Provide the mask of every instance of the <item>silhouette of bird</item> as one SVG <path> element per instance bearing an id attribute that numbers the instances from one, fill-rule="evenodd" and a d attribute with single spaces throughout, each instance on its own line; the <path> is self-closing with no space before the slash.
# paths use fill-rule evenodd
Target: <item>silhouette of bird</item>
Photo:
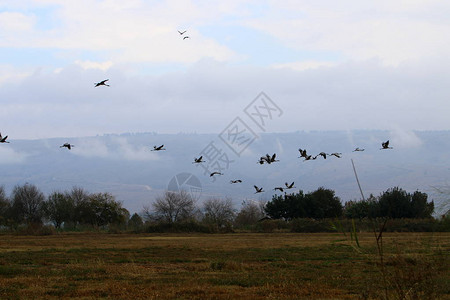
<path id="1" fill-rule="evenodd" d="M 9 137 L 8 136 L 2 137 L 1 132 L 0 135 L 0 143 L 9 143 L 9 142 L 5 140 Z"/>
<path id="2" fill-rule="evenodd" d="M 157 151 L 166 150 L 164 147 L 163 149 L 164 145 L 164 144 L 158 147 L 156 146 L 153 146 L 154 149 L 150 151 Z"/>
<path id="3" fill-rule="evenodd" d="M 293 182 L 290 184 L 287 183 L 289 182 L 285 182 L 285 185 L 287 189 L 291 189 L 294 188 L 294 182 Z"/>
<path id="4" fill-rule="evenodd" d="M 231 180 L 230 183 L 233 184 L 238 183 L 242 183 L 242 180 L 238 179 L 239 180 Z"/>
<path id="5" fill-rule="evenodd" d="M 389 147 L 389 140 L 386 140 L 388 141 L 382 143 L 382 148 L 380 148 L 380 150 L 387 149 L 394 149 L 391 147 Z"/>
<path id="6" fill-rule="evenodd" d="M 183 40 L 190 38 L 189 36 L 185 36 L 184 38 L 183 36 Z"/>
<path id="7" fill-rule="evenodd" d="M 356 148 L 351 152 L 354 152 L 365 151 L 365 149 L 362 149 L 358 147 Z"/>
<path id="8" fill-rule="evenodd" d="M 182 35 L 187 32 L 186 31 L 186 30 L 182 32 L 181 33 L 178 29 L 178 33 L 181 35 Z"/>
<path id="9" fill-rule="evenodd" d="M 216 171 L 214 173 L 213 171 L 210 175 L 210 177 L 213 177 L 215 175 L 222 175 L 224 174 Z"/>
<path id="10" fill-rule="evenodd" d="M 283 192 L 284 190 L 284 188 L 282 187 L 275 187 L 274 190 L 280 190 L 278 191 Z"/>
<path id="11" fill-rule="evenodd" d="M 274 153 L 270 159 L 271 164 L 272 163 L 275 162 L 279 162 L 279 160 L 276 160 L 276 153 Z"/>
<path id="12" fill-rule="evenodd" d="M 74 148 L 74 145 L 72 145 L 69 143 L 65 143 L 61 146 L 59 147 L 62 148 L 64 147 L 69 149 L 70 151 L 73 146 Z"/>
<path id="13" fill-rule="evenodd" d="M 108 86 L 111 86 L 105 83 L 110 80 L 108 79 L 102 81 L 101 82 L 95 83 L 95 87 L 101 86 L 102 85 L 110 87 Z"/>
<path id="14" fill-rule="evenodd" d="M 261 165 L 265 163 L 266 161 L 264 157 L 261 157 L 258 161 L 257 163 L 261 164 Z"/>
<path id="15" fill-rule="evenodd" d="M 314 160 L 318 157 L 316 156 L 317 157 L 312 157 L 312 155 L 309 155 L 305 156 L 305 157 L 304 161 L 313 160 Z"/>
<path id="16" fill-rule="evenodd" d="M 306 158 L 307 157 L 307 153 L 306 149 L 304 150 L 300 148 L 298 149 L 300 153 L 300 159 L 302 157 Z"/>
<path id="17" fill-rule="evenodd" d="M 342 153 L 331 153 L 330 156 L 334 156 L 338 158 L 341 158 Z"/>
<path id="18" fill-rule="evenodd" d="M 271 158 L 267 153 L 266 156 L 259 157 L 261 158 L 259 159 L 258 163 L 262 165 L 262 164 L 266 163 L 270 164 Z"/>
<path id="19" fill-rule="evenodd" d="M 256 190 L 255 194 L 258 193 L 264 192 L 262 187 L 260 188 L 255 185 L 254 186 L 255 190 Z"/>
<path id="20" fill-rule="evenodd" d="M 192 163 L 201 163 L 206 161 L 201 160 L 204 158 L 201 156 L 198 158 L 194 158 L 194 162 Z"/>
<path id="21" fill-rule="evenodd" d="M 276 153 L 275 153 L 271 156 L 268 154 L 267 154 L 264 156 L 260 157 L 260 161 L 259 159 L 258 163 L 263 164 L 265 163 L 270 164 L 274 162 L 278 162 L 280 160 L 276 160 Z"/>
<path id="22" fill-rule="evenodd" d="M 314 157 L 317 158 L 318 156 L 322 156 L 325 160 L 328 154 L 324 152 L 320 152 L 319 154 Z"/>

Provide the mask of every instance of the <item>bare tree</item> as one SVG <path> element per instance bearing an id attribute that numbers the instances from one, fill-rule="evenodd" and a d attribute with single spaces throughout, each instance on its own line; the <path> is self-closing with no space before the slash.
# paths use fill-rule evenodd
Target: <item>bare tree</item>
<path id="1" fill-rule="evenodd" d="M 67 191 L 65 196 L 69 199 L 72 204 L 73 202 L 73 210 L 70 211 L 69 216 L 70 216 L 68 221 L 72 226 L 76 227 L 78 223 L 79 224 L 82 223 L 82 208 L 86 206 L 88 201 L 89 201 L 90 193 L 89 193 L 82 188 L 80 187 L 75 186 L 71 189 L 72 190 L 68 192 Z"/>
<path id="2" fill-rule="evenodd" d="M 222 199 L 218 198 L 210 198 L 204 202 L 203 206 L 204 214 L 204 221 L 215 224 L 219 228 L 232 223 L 234 219 L 235 215 L 235 210 L 234 210 L 231 198 Z"/>
<path id="3" fill-rule="evenodd" d="M 256 222 L 265 216 L 264 209 L 265 203 L 260 201 L 259 202 L 249 200 L 251 201 L 243 201 L 241 209 L 236 217 L 235 222 L 236 226 L 243 226 L 255 224 Z"/>
<path id="4" fill-rule="evenodd" d="M 72 221 L 71 218 L 73 217 L 75 208 L 74 201 L 66 194 L 56 191 L 48 196 L 47 200 L 44 204 L 43 208 L 46 218 L 53 223 L 56 228 L 60 228 L 63 223 Z"/>
<path id="5" fill-rule="evenodd" d="M 192 218 L 195 214 L 196 208 L 194 199 L 186 191 L 182 190 L 183 191 L 177 192 L 166 191 L 163 196 L 158 196 L 153 204 L 152 202 L 152 209 L 144 206 L 144 214 L 147 219 L 154 219 L 158 221 L 165 221 L 170 223 L 174 223 L 186 220 Z"/>
<path id="6" fill-rule="evenodd" d="M 32 223 L 42 223 L 42 208 L 45 198 L 43 193 L 34 185 L 26 183 L 25 185 L 21 186 L 17 186 L 13 189 L 12 196 L 12 210 L 14 219 L 19 223 L 21 222 Z"/>
<path id="7" fill-rule="evenodd" d="M 436 215 L 441 216 L 449 216 L 450 214 L 450 185 L 446 184 L 448 185 L 437 187 L 433 187 L 437 195 L 436 195 L 438 199 L 436 201 Z"/>

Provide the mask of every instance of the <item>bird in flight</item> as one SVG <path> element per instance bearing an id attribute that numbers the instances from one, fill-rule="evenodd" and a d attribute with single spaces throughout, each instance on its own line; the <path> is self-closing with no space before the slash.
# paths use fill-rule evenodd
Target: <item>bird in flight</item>
<path id="1" fill-rule="evenodd" d="M 272 156 L 271 158 L 270 156 L 270 163 L 277 162 L 280 160 L 276 160 L 276 154 L 275 152 Z"/>
<path id="2" fill-rule="evenodd" d="M 65 143 L 61 146 L 59 147 L 62 148 L 64 147 L 69 149 L 70 151 L 73 146 L 74 148 L 74 145 L 72 145 L 69 143 Z"/>
<path id="3" fill-rule="evenodd" d="M 283 192 L 284 190 L 284 188 L 282 187 L 275 187 L 274 190 L 280 190 L 278 191 Z"/>
<path id="4" fill-rule="evenodd" d="M 288 182 L 285 182 L 286 189 L 290 189 L 295 188 L 294 183 L 293 181 L 291 184 L 288 184 Z"/>
<path id="5" fill-rule="evenodd" d="M 238 183 L 242 183 L 242 180 L 238 179 L 239 180 L 231 180 L 230 183 L 233 184 Z"/>
<path id="6" fill-rule="evenodd" d="M 192 163 L 201 163 L 206 161 L 201 160 L 204 158 L 201 156 L 197 158 L 194 158 L 194 162 Z"/>
<path id="7" fill-rule="evenodd" d="M 334 156 L 338 158 L 341 158 L 342 153 L 331 153 L 330 156 Z"/>
<path id="8" fill-rule="evenodd" d="M 361 152 L 365 150 L 366 149 L 362 149 L 358 147 L 356 148 L 354 148 L 356 149 L 351 152 Z"/>
<path id="9" fill-rule="evenodd" d="M 266 156 L 264 156 L 260 157 L 260 158 L 258 162 L 258 163 L 262 165 L 262 164 L 266 163 L 266 162 L 270 164 L 270 163 L 267 158 Z"/>
<path id="10" fill-rule="evenodd" d="M 156 147 L 158 146 L 153 146 L 154 149 L 150 151 L 157 151 L 166 150 L 166 149 L 162 147 L 164 147 L 164 143 L 163 145 Z"/>
<path id="11" fill-rule="evenodd" d="M 181 31 L 178 30 L 178 32 L 181 36 L 182 35 L 187 32 L 186 31 L 186 30 L 181 32 Z"/>
<path id="12" fill-rule="evenodd" d="M 8 136 L 2 137 L 1 132 L 0 135 L 0 143 L 9 143 L 9 142 L 5 140 L 9 137 Z"/>
<path id="13" fill-rule="evenodd" d="M 325 160 L 328 154 L 324 152 L 320 152 L 318 155 L 317 154 L 315 158 L 319 157 L 317 156 L 322 156 Z"/>
<path id="14" fill-rule="evenodd" d="M 110 80 L 108 79 L 102 81 L 101 82 L 95 83 L 95 87 L 101 86 L 102 85 L 110 87 L 108 86 L 111 86 L 105 83 Z"/>
<path id="15" fill-rule="evenodd" d="M 258 186 L 254 185 L 255 190 L 256 190 L 255 194 L 258 193 L 264 192 L 262 186 L 260 189 Z"/>
<path id="16" fill-rule="evenodd" d="M 298 149 L 300 153 L 300 159 L 302 157 L 306 158 L 307 156 L 307 152 L 305 148 L 304 150 L 300 148 Z"/>
<path id="17" fill-rule="evenodd" d="M 183 40 L 190 38 L 189 36 L 185 36 L 184 35 Z"/>
<path id="18" fill-rule="evenodd" d="M 213 171 L 210 175 L 210 177 L 213 177 L 215 175 L 222 175 L 224 174 L 216 171 L 214 173 Z"/>
<path id="19" fill-rule="evenodd" d="M 394 149 L 391 147 L 389 147 L 389 140 L 386 140 L 388 141 L 382 143 L 382 148 L 380 148 L 380 150 L 387 149 Z"/>
<path id="20" fill-rule="evenodd" d="M 308 155 L 306 156 L 305 157 L 304 161 L 313 160 L 315 160 L 317 157 L 318 156 L 312 157 L 312 155 Z"/>

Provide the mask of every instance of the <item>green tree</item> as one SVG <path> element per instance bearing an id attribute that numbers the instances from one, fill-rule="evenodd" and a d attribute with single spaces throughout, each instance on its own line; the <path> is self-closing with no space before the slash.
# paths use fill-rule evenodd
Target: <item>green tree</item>
<path id="1" fill-rule="evenodd" d="M 5 226 L 9 225 L 10 211 L 11 207 L 9 199 L 6 196 L 6 194 L 3 186 L 0 186 L 0 226 Z"/>
<path id="2" fill-rule="evenodd" d="M 274 219 L 280 219 L 291 220 L 295 218 L 301 218 L 308 217 L 307 209 L 309 211 L 308 202 L 307 204 L 308 199 L 304 195 L 302 190 L 295 194 L 274 195 L 272 200 L 267 203 L 265 207 L 265 213 L 269 216 Z"/>
<path id="3" fill-rule="evenodd" d="M 411 218 L 412 216 L 410 197 L 407 192 L 402 189 L 398 187 L 394 187 L 384 192 L 379 198 L 379 205 L 381 217 L 382 216 L 394 218 Z"/>
<path id="4" fill-rule="evenodd" d="M 310 215 L 310 217 L 318 219 L 323 218 L 331 218 L 338 217 L 342 216 L 343 208 L 339 197 L 335 196 L 335 191 L 321 187 L 315 191 L 306 195 L 311 200 L 306 202 L 314 209 L 312 211 L 308 211 Z"/>
<path id="5" fill-rule="evenodd" d="M 295 194 L 280 196 L 274 196 L 271 201 L 268 202 L 265 207 L 265 212 L 271 217 L 275 219 L 282 218 L 286 220 L 291 220 L 297 218 L 329 218 L 341 216 L 343 211 L 342 205 L 339 198 L 335 196 L 335 192 L 333 190 L 325 189 L 321 187 L 315 191 L 305 195 L 301 190 Z"/>
<path id="6" fill-rule="evenodd" d="M 412 194 L 411 199 L 411 207 L 412 217 L 415 218 L 431 218 L 434 211 L 434 202 L 432 201 L 429 203 L 427 202 L 428 196 L 426 193 L 422 193 L 422 192 L 417 191 Z"/>
<path id="7" fill-rule="evenodd" d="M 116 201 L 114 196 L 108 193 L 95 193 L 90 195 L 89 195 L 88 199 L 83 200 L 77 208 L 79 212 L 80 218 L 81 223 L 86 224 L 97 227 L 101 227 L 112 224 L 120 225 L 121 224 L 125 224 L 128 219 L 129 215 L 128 211 L 122 207 L 122 202 Z"/>
<path id="8" fill-rule="evenodd" d="M 139 231 L 143 226 L 143 220 L 141 216 L 139 214 L 135 213 L 134 213 L 128 221 L 128 227 L 135 231 Z"/>
<path id="9" fill-rule="evenodd" d="M 360 219 L 367 218 L 373 218 L 380 217 L 379 206 L 377 198 L 372 195 L 366 200 L 354 201 L 349 201 L 345 203 L 344 210 L 344 216 L 348 218 L 356 218 Z"/>

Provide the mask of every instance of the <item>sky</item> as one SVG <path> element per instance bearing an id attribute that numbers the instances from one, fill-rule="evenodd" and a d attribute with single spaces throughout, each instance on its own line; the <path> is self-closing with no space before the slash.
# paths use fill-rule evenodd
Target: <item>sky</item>
<path id="1" fill-rule="evenodd" d="M 450 66 L 450 2 L 429 0 L 365 1 L 356 0 L 280 1 L 257 1 L 233 0 L 218 2 L 209 1 L 81 0 L 0 0 L 0 132 L 12 139 L 35 139 L 57 137 L 76 137 L 128 132 L 189 133 L 220 133 L 237 117 L 244 115 L 244 109 L 263 91 L 283 112 L 266 130 L 273 132 L 289 132 L 303 130 L 340 130 L 381 129 L 402 133 L 403 138 L 411 137 L 412 130 L 450 130 L 450 75 L 448 71 Z M 94 83 L 107 79 L 111 87 L 94 87 Z M 178 31 L 187 31 L 181 36 Z"/>

